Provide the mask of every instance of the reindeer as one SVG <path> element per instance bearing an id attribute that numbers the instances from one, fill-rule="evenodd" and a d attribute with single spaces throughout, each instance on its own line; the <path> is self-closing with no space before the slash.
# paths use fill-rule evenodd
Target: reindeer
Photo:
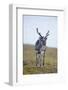
<path id="1" fill-rule="evenodd" d="M 40 32 L 39 33 L 38 28 L 36 28 L 37 34 L 39 35 L 39 39 L 37 40 L 35 44 L 36 56 L 36 66 L 40 66 L 38 67 L 42 66 L 40 67 L 44 66 L 45 56 L 46 46 L 46 42 L 47 38 L 49 35 L 49 31 L 47 32 L 45 36 L 42 36 Z"/>

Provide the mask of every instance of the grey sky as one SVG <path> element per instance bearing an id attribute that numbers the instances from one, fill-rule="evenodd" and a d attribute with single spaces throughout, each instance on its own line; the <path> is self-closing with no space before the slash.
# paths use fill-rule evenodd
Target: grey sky
<path id="1" fill-rule="evenodd" d="M 35 44 L 35 43 L 39 37 L 39 36 L 36 31 L 37 26 L 39 31 L 42 35 L 43 36 L 45 36 L 48 30 L 50 31 L 50 35 L 48 37 L 47 42 L 47 46 L 50 47 L 57 47 L 57 17 L 55 16 L 38 16 L 24 15 L 23 17 L 24 21 L 23 19 L 24 23 L 24 29 L 23 33 L 24 37 L 24 43 L 27 44 Z"/>

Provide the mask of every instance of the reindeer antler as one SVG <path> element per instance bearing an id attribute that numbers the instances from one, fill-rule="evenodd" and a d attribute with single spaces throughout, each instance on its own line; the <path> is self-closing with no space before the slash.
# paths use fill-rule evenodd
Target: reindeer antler
<path id="1" fill-rule="evenodd" d="M 47 33 L 46 32 L 46 37 L 49 36 L 49 29 Z"/>
<path id="2" fill-rule="evenodd" d="M 38 34 L 42 37 L 43 36 L 39 33 L 41 32 L 38 32 L 38 28 L 36 28 Z"/>

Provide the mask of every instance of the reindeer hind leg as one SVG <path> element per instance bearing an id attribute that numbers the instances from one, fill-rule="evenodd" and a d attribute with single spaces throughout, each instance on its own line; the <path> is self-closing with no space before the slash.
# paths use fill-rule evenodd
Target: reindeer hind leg
<path id="1" fill-rule="evenodd" d="M 37 65 L 37 52 L 36 54 L 36 67 Z"/>

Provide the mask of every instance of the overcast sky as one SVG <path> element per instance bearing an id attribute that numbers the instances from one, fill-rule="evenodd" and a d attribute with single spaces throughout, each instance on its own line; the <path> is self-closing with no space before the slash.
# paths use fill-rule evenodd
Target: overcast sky
<path id="1" fill-rule="evenodd" d="M 23 33 L 24 37 L 24 44 L 31 44 L 35 45 L 36 41 L 38 40 L 39 36 L 36 31 L 37 26 L 38 28 L 38 29 L 42 36 L 45 36 L 48 30 L 50 31 L 50 35 L 48 37 L 47 42 L 47 46 L 50 47 L 57 47 L 57 17 L 55 16 L 33 16 L 29 15 L 28 17 L 28 15 L 24 15 L 23 17 L 24 21 L 23 19 L 24 27 Z"/>

